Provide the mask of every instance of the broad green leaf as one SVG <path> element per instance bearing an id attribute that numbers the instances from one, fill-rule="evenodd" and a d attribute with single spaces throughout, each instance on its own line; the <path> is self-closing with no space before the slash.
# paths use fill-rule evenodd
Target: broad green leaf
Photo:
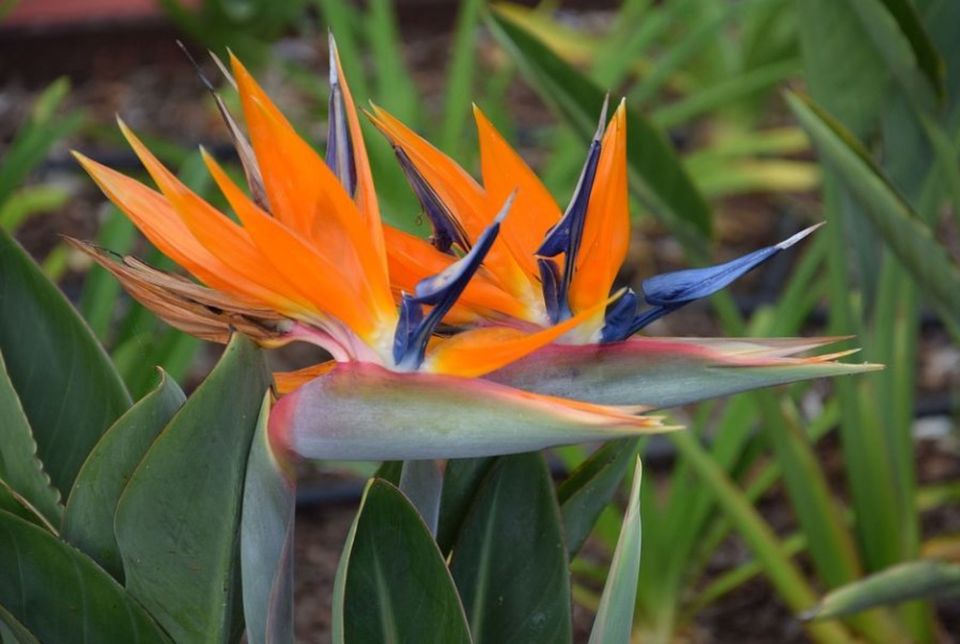
<path id="1" fill-rule="evenodd" d="M 334 586 L 332 627 L 334 644 L 361 642 L 418 642 L 469 643 L 471 639 L 461 603 L 442 556 L 417 511 L 396 487 L 382 479 L 371 479 L 365 490 L 359 511 L 350 530 L 338 568 Z"/>
<path id="2" fill-rule="evenodd" d="M 528 453 L 498 458 L 486 477 L 471 506 L 453 549 L 451 569 L 465 607 L 475 644 L 518 642 L 571 642 L 570 584 L 566 548 L 563 538 L 559 509 L 546 461 L 540 453 Z"/>
<path id="3" fill-rule="evenodd" d="M 4 481 L 0 478 L 0 510 L 6 511 L 12 514 L 44 528 L 54 534 L 56 533 L 56 527 L 45 517 L 36 510 L 24 497 L 14 490 Z"/>
<path id="4" fill-rule="evenodd" d="M 493 456 L 464 459 L 452 459 L 447 462 L 444 477 L 437 534 L 437 542 L 441 550 L 445 555 L 449 553 L 455 542 L 458 532 L 483 479 L 496 460 Z"/>
<path id="5" fill-rule="evenodd" d="M 787 94 L 787 102 L 823 158 L 833 169 L 845 187 L 860 204 L 865 214 L 922 289 L 930 297 L 947 323 L 955 329 L 960 328 L 960 270 L 950 259 L 944 248 L 938 243 L 929 229 L 877 170 L 859 143 L 850 132 L 810 100 L 795 94 Z"/>
<path id="6" fill-rule="evenodd" d="M 63 493 L 69 490 L 76 474 L 90 450 L 108 426 L 130 406 L 129 396 L 107 356 L 89 329 L 56 287 L 45 278 L 37 266 L 21 247 L 4 232 L 0 230 L 0 347 L 8 373 L 28 419 L 38 446 L 38 453 L 54 485 Z"/>
<path id="7" fill-rule="evenodd" d="M 636 458 L 632 487 L 626 511 L 624 515 L 620 534 L 603 591 L 589 640 L 590 644 L 629 644 L 633 621 L 634 610 L 640 566 L 641 542 L 640 491 L 642 475 L 642 465 L 640 459 Z"/>
<path id="8" fill-rule="evenodd" d="M 218 364 L 154 442 L 127 484 L 118 504 L 115 527 L 128 588 L 176 641 L 230 641 L 239 635 L 240 620 L 239 565 L 239 532 L 244 476 L 262 399 L 270 380 L 261 352 L 248 340 L 238 335 L 231 340 Z"/>
<path id="9" fill-rule="evenodd" d="M 0 510 L 0 571 L 0 617 L 15 634 L 24 629 L 41 642 L 120 642 L 134 644 L 170 641 L 148 614 L 118 583 L 86 556 L 43 529 Z M 6 622 L 8 616 L 16 622 Z"/>
<path id="10" fill-rule="evenodd" d="M 62 525 L 62 537 L 85 552 L 118 580 L 123 581 L 123 567 L 114 530 L 114 520 L 119 500 L 129 479 L 154 441 L 184 402 L 185 396 L 174 380 L 161 370 L 159 382 L 153 390 L 134 405 L 110 427 L 93 449 L 79 472 L 67 502 Z"/>
<path id="11" fill-rule="evenodd" d="M 243 601 L 247 641 L 251 644 L 281 644 L 294 642 L 293 623 L 293 547 L 296 481 L 293 465 L 271 447 L 267 426 L 272 395 L 268 392 L 264 397 L 253 441 L 247 463 L 240 530 L 241 575 L 243 586 Z"/>
<path id="12" fill-rule="evenodd" d="M 588 536 L 603 509 L 613 498 L 630 464 L 634 461 L 639 448 L 639 439 L 625 439 L 609 442 L 592 454 L 557 488 L 557 495 L 560 506 L 568 555 L 573 558 Z"/>
<path id="13" fill-rule="evenodd" d="M 710 209 L 685 170 L 676 152 L 663 132 L 640 115 L 628 108 L 627 149 L 631 185 L 641 198 L 649 203 L 654 212 L 674 228 L 674 232 L 687 239 L 698 236 L 709 236 L 712 223 Z M 529 82 L 558 113 L 588 142 L 593 135 L 605 92 L 585 76 L 560 58 L 542 43 L 504 15 L 494 12 L 489 15 L 488 24 L 495 37 L 513 56 Z"/>
<path id="14" fill-rule="evenodd" d="M 915 561 L 897 565 L 832 591 L 813 609 L 803 615 L 803 619 L 823 620 L 851 614 L 879 606 L 889 605 L 917 599 L 932 599 L 960 595 L 960 565 L 940 561 Z"/>
<path id="15" fill-rule="evenodd" d="M 30 425 L 7 373 L 2 353 L 0 353 L 0 481 L 5 484 L 51 524 L 58 525 L 63 511 L 58 491 L 51 486 L 49 477 L 44 470 L 43 464 L 37 456 L 37 447 Z"/>

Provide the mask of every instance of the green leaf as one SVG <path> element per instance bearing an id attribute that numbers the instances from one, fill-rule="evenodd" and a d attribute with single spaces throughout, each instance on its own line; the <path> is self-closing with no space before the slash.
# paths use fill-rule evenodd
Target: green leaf
<path id="1" fill-rule="evenodd" d="M 154 389 L 119 418 L 103 436 L 91 452 L 80 471 L 69 496 L 62 526 L 62 537 L 85 552 L 118 580 L 123 581 L 123 567 L 114 530 L 114 520 L 119 500 L 127 483 L 153 442 L 184 402 L 185 396 L 173 379 L 160 369 L 160 380 Z"/>
<path id="2" fill-rule="evenodd" d="M 566 551 L 561 528 L 560 513 L 546 461 L 539 452 L 500 457 L 490 471 L 470 508 L 453 549 L 451 569 L 468 615 L 474 640 L 477 644 L 511 642 L 571 642 L 570 583 Z"/>
<path id="3" fill-rule="evenodd" d="M 244 475 L 261 402 L 270 380 L 261 352 L 248 340 L 238 335 L 232 339 L 218 364 L 154 442 L 129 481 L 118 505 L 115 524 L 128 590 L 141 601 L 176 641 L 229 641 L 240 635 L 239 553 L 239 532 Z"/>
<path id="4" fill-rule="evenodd" d="M 790 93 L 787 97 L 788 104 L 813 142 L 820 155 L 834 170 L 844 186 L 862 207 L 863 212 L 923 290 L 931 299 L 947 323 L 955 329 L 960 328 L 960 270 L 950 259 L 946 251 L 936 240 L 932 232 L 880 173 L 861 145 L 850 132 L 809 99 Z"/>
<path id="5" fill-rule="evenodd" d="M 271 397 L 269 391 L 264 397 L 248 460 L 244 486 L 242 515 L 240 528 L 244 615 L 247 641 L 253 644 L 267 643 L 280 644 L 294 642 L 293 623 L 293 548 L 296 482 L 293 466 L 271 447 L 268 426 Z"/>
<path id="6" fill-rule="evenodd" d="M 628 108 L 627 149 L 631 185 L 637 193 L 679 236 L 689 239 L 710 235 L 712 217 L 709 207 L 686 172 L 676 152 L 663 132 L 642 116 Z M 555 54 L 546 46 L 505 15 L 494 11 L 490 13 L 487 23 L 495 37 L 513 56 L 527 79 L 541 95 L 579 134 L 584 141 L 589 141 L 593 135 L 605 92 L 586 77 Z"/>
<path id="7" fill-rule="evenodd" d="M 492 457 L 479 457 L 481 458 L 452 459 L 447 462 L 444 477 L 437 534 L 437 542 L 441 550 L 445 555 L 449 553 L 453 546 L 463 521 L 467 514 L 479 487 L 483 479 L 496 460 Z"/>
<path id="8" fill-rule="evenodd" d="M 48 86 L 33 105 L 29 121 L 18 130 L 13 140 L 6 148 L 0 167 L 0 205 L 5 202 L 17 186 L 21 184 L 32 170 L 45 159 L 49 151 L 57 142 L 75 132 L 83 123 L 83 115 L 79 112 L 70 112 L 59 116 L 55 114 L 69 91 L 69 80 L 65 77 L 60 77 Z"/>
<path id="9" fill-rule="evenodd" d="M 640 488 L 642 476 L 642 465 L 640 459 L 636 458 L 632 487 L 620 534 L 589 640 L 590 644 L 629 644 L 633 621 L 634 610 L 640 566 L 641 548 Z"/>
<path id="10" fill-rule="evenodd" d="M 876 607 L 918 599 L 932 599 L 960 594 L 960 565 L 939 561 L 926 560 L 899 564 L 837 589 L 827 594 L 815 608 L 803 615 L 803 619 L 821 620 L 839 617 Z"/>
<path id="11" fill-rule="evenodd" d="M 784 545 L 745 495 L 730 479 L 712 456 L 699 443 L 697 437 L 688 432 L 678 432 L 671 436 L 678 451 L 714 497 L 763 567 L 769 581 L 789 607 L 796 612 L 807 610 L 815 603 L 815 595 L 800 570 L 787 554 Z M 807 630 L 817 641 L 830 642 L 852 642 L 850 635 L 840 624 L 833 623 L 807 624 Z"/>
<path id="12" fill-rule="evenodd" d="M 892 14 L 910 45 L 920 69 L 926 76 L 938 97 L 942 98 L 946 93 L 945 80 L 945 65 L 930 37 L 923 25 L 912 2 L 908 0 L 882 0 L 888 11 Z"/>
<path id="13" fill-rule="evenodd" d="M 925 96 L 934 97 L 929 84 L 923 79 L 912 49 L 917 41 L 910 41 L 885 6 L 886 0 L 803 0 L 800 4 L 800 32 L 807 79 L 811 93 L 833 114 L 859 136 L 868 136 L 876 130 L 882 113 L 890 106 L 892 94 L 902 95 L 915 104 L 926 103 Z"/>
<path id="14" fill-rule="evenodd" d="M 12 492 L 53 525 L 58 525 L 63 511 L 58 491 L 51 486 L 50 479 L 37 455 L 37 446 L 29 423 L 8 375 L 2 353 L 0 353 L 0 482 L 7 484 Z"/>
<path id="15" fill-rule="evenodd" d="M 41 528 L 0 510 L 0 569 L 6 572 L 0 576 L 0 619 L 15 633 L 25 630 L 41 642 L 121 642 L 133 644 L 170 641 L 142 607 L 112 578 L 87 557 Z"/>
<path id="16" fill-rule="evenodd" d="M 463 609 L 442 556 L 417 511 L 396 487 L 382 479 L 371 479 L 365 490 L 360 508 L 348 535 L 335 580 L 333 603 L 333 643 L 360 642 L 422 642 L 467 643 L 471 641 Z"/>
<path id="17" fill-rule="evenodd" d="M 106 428 L 130 406 L 130 399 L 118 375 L 90 330 L 55 286 L 47 280 L 22 248 L 4 232 L 0 230 L 0 350 L 3 354 L 9 376 L 22 404 L 38 445 L 38 453 L 55 486 L 62 492 L 69 490 L 76 474 L 87 455 Z"/>
<path id="18" fill-rule="evenodd" d="M 639 439 L 624 439 L 609 442 L 596 451 L 579 466 L 557 489 L 568 555 L 572 558 L 577 553 L 589 534 L 603 509 L 611 500 L 619 487 L 627 468 L 635 460 L 639 447 Z"/>

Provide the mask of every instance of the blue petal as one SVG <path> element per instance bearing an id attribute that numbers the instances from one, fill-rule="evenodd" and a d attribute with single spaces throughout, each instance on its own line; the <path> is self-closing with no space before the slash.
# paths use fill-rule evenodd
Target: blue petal
<path id="1" fill-rule="evenodd" d="M 554 261 L 550 259 L 538 258 L 538 264 L 541 281 L 541 287 L 545 308 L 550 319 L 553 320 L 559 320 L 561 314 L 560 289 L 561 278 L 559 269 Z"/>
<path id="2" fill-rule="evenodd" d="M 818 224 L 800 232 L 779 244 L 758 250 L 731 261 L 711 267 L 684 270 L 658 275 L 643 281 L 642 286 L 646 302 L 652 305 L 675 307 L 709 296 L 725 287 L 743 275 L 780 252 L 792 246 L 810 234 L 822 224 Z"/>
<path id="3" fill-rule="evenodd" d="M 336 45 L 331 34 L 329 38 L 330 59 L 329 64 L 329 81 L 330 89 L 328 115 L 328 131 L 325 161 L 328 166 L 335 174 L 349 195 L 354 196 L 357 182 L 353 145 L 347 118 L 346 107 L 340 82 L 336 58 Z"/>
<path id="4" fill-rule="evenodd" d="M 551 313 L 551 320 L 555 323 L 570 316 L 567 295 L 582 237 L 588 205 L 594 183 L 601 150 L 601 142 L 606 122 L 608 99 L 605 98 L 598 128 L 591 144 L 575 190 L 567 209 L 560 221 L 548 232 L 536 254 L 541 257 L 555 257 L 560 254 L 564 253 L 564 267 L 561 282 L 557 292 L 556 298 L 559 303 L 556 317 Z M 548 286 L 545 281 L 544 288 Z"/>
<path id="5" fill-rule="evenodd" d="M 393 357 L 397 366 L 414 370 L 422 364 L 429 339 L 443 318 L 457 300 L 481 264 L 497 237 L 502 222 L 513 203 L 515 195 L 511 194 L 492 224 L 485 229 L 469 252 L 437 275 L 425 279 L 417 284 L 414 295 L 402 294 L 400 317 L 394 336 Z M 422 310 L 423 305 L 433 306 L 425 317 Z"/>
<path id="6" fill-rule="evenodd" d="M 440 252 L 451 253 L 451 246 L 455 243 L 465 252 L 470 250 L 471 246 L 465 232 L 440 198 L 419 172 L 408 156 L 400 147 L 394 146 L 394 150 L 399 163 L 409 183 L 431 223 L 434 233 L 430 241 Z"/>
<path id="7" fill-rule="evenodd" d="M 655 276 L 643 281 L 644 300 L 651 307 L 638 313 L 639 303 L 637 296 L 631 291 L 608 309 L 601 337 L 601 342 L 608 343 L 625 340 L 654 321 L 692 301 L 711 295 L 778 253 L 792 246 L 809 235 L 823 224 L 821 223 L 803 230 L 780 243 L 751 253 L 729 262 L 711 267 L 678 271 Z"/>
<path id="8" fill-rule="evenodd" d="M 628 288 L 622 297 L 609 307 L 605 316 L 605 323 L 601 333 L 601 342 L 607 343 L 619 341 L 629 336 L 629 330 L 632 326 L 637 315 L 640 299 L 633 290 Z"/>

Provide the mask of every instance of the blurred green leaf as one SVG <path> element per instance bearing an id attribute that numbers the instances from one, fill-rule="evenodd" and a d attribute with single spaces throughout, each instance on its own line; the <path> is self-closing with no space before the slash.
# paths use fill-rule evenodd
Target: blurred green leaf
<path id="1" fill-rule="evenodd" d="M 234 589 L 239 579 L 239 530 L 244 478 L 251 441 L 255 431 L 261 402 L 271 380 L 261 353 L 250 340 L 236 335 L 227 347 L 219 363 L 154 442 L 128 482 L 118 504 L 115 525 L 128 588 L 176 641 L 228 641 L 240 636 L 240 594 Z"/>
<path id="2" fill-rule="evenodd" d="M 444 475 L 444 479 L 436 539 L 442 553 L 448 554 L 454 545 L 459 531 L 482 481 L 496 460 L 493 456 L 479 458 L 457 459 L 448 459 Z"/>
<path id="3" fill-rule="evenodd" d="M 826 595 L 816 607 L 803 615 L 804 619 L 820 620 L 834 618 L 855 613 L 872 608 L 918 599 L 932 599 L 960 594 L 960 565 L 939 561 L 928 560 L 910 562 L 897 565 L 832 591 Z"/>
<path id="4" fill-rule="evenodd" d="M 510 642 L 571 642 L 570 582 L 559 509 L 546 461 L 539 452 L 499 457 L 488 473 L 472 504 L 453 548 L 451 568 L 470 623 L 475 644 Z"/>
<path id="5" fill-rule="evenodd" d="M 808 610 L 815 602 L 815 595 L 796 564 L 789 559 L 784 546 L 750 502 L 706 450 L 699 443 L 697 437 L 687 432 L 676 432 L 670 436 L 679 451 L 703 484 L 708 488 L 762 565 L 770 582 L 791 609 L 798 612 Z M 825 623 L 821 624 L 808 624 L 807 631 L 817 642 L 853 642 L 852 636 L 839 624 Z"/>
<path id="6" fill-rule="evenodd" d="M 119 499 L 129 479 L 156 438 L 183 404 L 185 397 L 175 381 L 161 370 L 159 382 L 152 391 L 134 405 L 107 430 L 90 453 L 79 472 L 68 499 L 61 530 L 62 537 L 85 552 L 119 581 L 123 580 L 123 566 L 114 531 L 114 520 Z"/>
<path id="7" fill-rule="evenodd" d="M 30 118 L 16 133 L 4 152 L 0 166 L 0 206 L 4 203 L 35 167 L 45 159 L 50 150 L 57 142 L 73 133 L 82 125 L 84 118 L 80 112 L 71 112 L 59 116 L 55 114 L 69 91 L 69 81 L 62 76 L 47 87 L 34 103 Z"/>
<path id="8" fill-rule="evenodd" d="M 642 465 L 640 459 L 636 457 L 630 495 L 620 533 L 589 639 L 590 644 L 630 644 L 631 634 L 640 566 L 641 548 L 640 490 L 642 475 Z"/>
<path id="9" fill-rule="evenodd" d="M 480 16 L 485 4 L 484 0 L 462 0 L 460 4 L 446 76 L 444 109 L 439 138 L 440 147 L 456 158 L 461 157 L 460 150 L 464 141 L 464 131 L 470 112 L 470 107 L 472 100 L 473 80 L 476 63 L 475 41 L 478 29 Z"/>
<path id="10" fill-rule="evenodd" d="M 944 63 L 920 19 L 915 7 L 910 0 L 881 0 L 896 20 L 901 30 L 908 40 L 912 49 L 918 65 L 925 75 L 938 96 L 942 98 L 945 93 L 945 68 Z"/>
<path id="11" fill-rule="evenodd" d="M 268 424 L 272 393 L 267 392 L 264 397 L 247 463 L 240 530 L 240 544 L 242 590 L 247 642 L 251 644 L 282 644 L 294 642 L 293 625 L 293 561 L 296 479 L 292 464 L 283 461 L 284 457 L 273 450 L 269 441 Z"/>
<path id="12" fill-rule="evenodd" d="M 627 148 L 631 185 L 641 198 L 649 203 L 654 213 L 662 217 L 674 233 L 688 241 L 709 235 L 712 228 L 710 208 L 689 177 L 672 145 L 663 133 L 639 114 L 628 109 Z M 580 135 L 583 140 L 589 141 L 596 129 L 596 122 L 604 97 L 604 91 L 549 50 L 546 46 L 509 19 L 493 11 L 487 22 L 498 41 L 511 53 L 529 82 L 541 95 Z"/>
<path id="13" fill-rule="evenodd" d="M 613 498 L 628 468 L 634 461 L 640 446 L 640 440 L 631 438 L 608 442 L 586 459 L 556 490 L 562 517 L 564 534 L 568 555 L 573 558 L 589 535 L 602 510 Z"/>
<path id="14" fill-rule="evenodd" d="M 422 642 L 467 643 L 471 641 L 462 606 L 442 556 L 417 511 L 394 485 L 379 479 L 373 479 L 367 484 L 360 508 L 348 535 L 334 584 L 332 638 L 335 644 L 359 642 Z"/>
<path id="15" fill-rule="evenodd" d="M 84 317 L 101 342 L 107 342 L 120 291 L 119 281 L 100 265 L 92 264 L 85 276 L 79 303 L 79 308 Z M 115 253 L 125 254 L 130 251 L 137 237 L 136 229 L 130 220 L 111 204 L 105 219 L 98 229 L 97 244 Z"/>
<path id="16" fill-rule="evenodd" d="M 37 455 L 37 444 L 26 416 L 8 375 L 2 353 L 0 353 L 0 481 L 9 486 L 10 490 L 27 503 L 51 525 L 58 525 L 63 512 L 58 491 L 51 486 L 50 479 Z"/>
<path id="17" fill-rule="evenodd" d="M 53 211 L 63 206 L 71 197 L 70 192 L 58 186 L 46 185 L 37 185 L 22 188 L 12 193 L 5 202 L 0 203 L 0 227 L 12 234 L 16 230 L 26 221 L 33 216 Z"/>
<path id="18" fill-rule="evenodd" d="M 142 607 L 113 579 L 93 562 L 77 550 L 59 540 L 48 532 L 6 512 L 0 510 L 0 569 L 6 572 L 0 576 L 0 618 L 15 634 L 27 631 L 37 640 L 44 642 L 118 642 L 141 644 L 170 641 Z"/>
<path id="19" fill-rule="evenodd" d="M 129 395 L 107 356 L 89 329 L 54 284 L 48 281 L 25 251 L 4 232 L 0 230 L 0 346 L 10 378 L 22 404 L 38 446 L 38 453 L 55 486 L 63 493 L 70 489 L 76 474 L 87 455 L 106 428 L 131 405 Z"/>
<path id="20" fill-rule="evenodd" d="M 945 320 L 956 332 L 960 327 L 960 271 L 934 237 L 931 231 L 882 176 L 861 145 L 848 130 L 809 99 L 790 93 L 787 97 L 788 104 L 812 140 L 819 153 L 837 174 L 843 184 L 863 207 L 863 211 L 906 268 L 911 272 L 919 285 L 930 297 Z"/>

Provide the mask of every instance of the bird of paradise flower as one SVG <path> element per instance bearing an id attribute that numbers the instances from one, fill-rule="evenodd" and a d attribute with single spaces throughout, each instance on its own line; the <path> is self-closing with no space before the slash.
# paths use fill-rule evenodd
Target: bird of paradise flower
<path id="1" fill-rule="evenodd" d="M 378 460 L 470 457 L 533 450 L 549 446 L 669 430 L 658 417 L 642 414 L 650 409 L 778 383 L 867 370 L 873 366 L 834 363 L 835 356 L 794 357 L 831 340 L 625 339 L 653 318 L 720 288 L 806 233 L 726 265 L 657 277 L 644 284 L 645 298 L 657 314 L 635 312 L 639 298 L 628 290 L 610 294 L 613 279 L 625 255 L 628 232 L 624 152 L 625 113 L 621 106 L 604 132 L 604 117 L 570 207 L 562 216 L 539 181 L 478 111 L 485 187 L 480 188 L 467 173 L 382 110 L 373 109 L 372 119 L 389 137 L 436 230 L 431 244 L 383 224 L 355 106 L 331 41 L 331 110 L 326 155 L 323 159 L 298 134 L 240 62 L 231 57 L 232 77 L 241 99 L 249 140 L 217 97 L 246 174 L 249 195 L 203 150 L 203 160 L 238 221 L 220 212 L 177 180 L 121 121 L 121 129 L 156 184 L 159 192 L 77 153 L 77 158 L 105 193 L 158 249 L 203 284 L 76 241 L 76 245 L 113 273 L 136 299 L 174 326 L 199 337 L 222 342 L 235 330 L 270 348 L 299 340 L 324 347 L 334 359 L 298 373 L 276 375 L 281 397 L 271 413 L 270 430 L 277 446 L 304 457 Z M 441 323 L 471 327 L 456 333 L 437 334 Z M 562 269 L 552 258 L 563 255 Z"/>

